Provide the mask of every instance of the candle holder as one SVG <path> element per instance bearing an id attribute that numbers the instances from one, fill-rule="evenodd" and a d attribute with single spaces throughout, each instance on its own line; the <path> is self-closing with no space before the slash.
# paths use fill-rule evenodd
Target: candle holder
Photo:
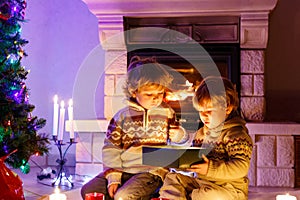
<path id="1" fill-rule="evenodd" d="M 70 142 L 65 143 L 64 144 L 62 140 L 57 140 L 57 136 L 53 136 L 53 139 L 58 149 L 59 153 L 59 157 L 56 161 L 58 164 L 58 173 L 53 183 L 52 181 L 52 186 L 58 186 L 62 185 L 62 180 L 65 179 L 69 182 L 68 186 L 74 187 L 74 183 L 70 180 L 68 176 L 66 176 L 67 171 L 66 168 L 65 164 L 67 161 L 66 157 L 65 159 L 66 154 L 71 146 L 77 143 L 73 140 L 75 139 L 70 139 Z M 67 145 L 68 145 L 66 148 L 64 152 L 63 153 L 62 146 Z"/>

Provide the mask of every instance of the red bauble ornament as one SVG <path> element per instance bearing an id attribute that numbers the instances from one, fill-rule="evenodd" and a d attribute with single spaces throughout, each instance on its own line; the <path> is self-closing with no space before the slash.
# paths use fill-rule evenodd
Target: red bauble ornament
<path id="1" fill-rule="evenodd" d="M 6 199 L 21 200 L 25 200 L 25 198 L 23 192 L 22 182 L 18 175 L 14 173 L 6 166 L 4 162 L 7 157 L 8 156 L 6 156 L 0 157 L 0 199 Z"/>
<path id="2" fill-rule="evenodd" d="M 11 16 L 11 7 L 9 3 L 7 2 L 6 2 L 0 5 L 0 19 L 4 20 L 8 20 Z"/>

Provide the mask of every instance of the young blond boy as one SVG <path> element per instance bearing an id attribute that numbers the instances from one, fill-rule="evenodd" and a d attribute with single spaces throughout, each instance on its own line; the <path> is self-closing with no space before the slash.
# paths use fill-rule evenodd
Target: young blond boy
<path id="1" fill-rule="evenodd" d="M 124 91 L 128 99 L 128 106 L 118 111 L 111 120 L 107 130 L 106 137 L 102 151 L 103 155 L 104 171 L 82 187 L 81 192 L 83 199 L 86 193 L 95 192 L 99 192 L 105 194 L 105 199 L 120 199 L 124 200 L 135 199 L 150 199 L 152 196 L 162 184 L 162 180 L 168 171 L 163 168 L 154 167 L 142 165 L 142 145 L 166 145 L 169 139 L 174 143 L 180 143 L 185 142 L 188 138 L 187 134 L 182 129 L 172 130 L 168 129 L 170 121 L 174 121 L 174 111 L 167 105 L 163 101 L 164 95 L 172 80 L 172 78 L 164 68 L 152 58 L 141 59 L 136 56 L 131 62 L 128 69 L 127 79 L 125 84 Z"/>
<path id="2" fill-rule="evenodd" d="M 220 77 L 209 77 L 204 79 L 196 91 L 193 100 L 193 105 L 199 113 L 201 121 L 205 125 L 197 131 L 193 142 L 193 146 L 199 146 L 212 148 L 212 151 L 206 156 L 203 155 L 204 162 L 199 164 L 192 165 L 187 171 L 196 173 L 197 177 L 186 176 L 179 173 L 168 173 L 165 178 L 164 183 L 160 191 L 160 196 L 172 200 L 183 200 L 187 199 L 198 200 L 246 200 L 248 197 L 248 180 L 247 176 L 250 164 L 250 160 L 253 144 L 246 127 L 245 122 L 240 116 L 238 110 L 238 95 L 233 84 L 228 79 Z"/>

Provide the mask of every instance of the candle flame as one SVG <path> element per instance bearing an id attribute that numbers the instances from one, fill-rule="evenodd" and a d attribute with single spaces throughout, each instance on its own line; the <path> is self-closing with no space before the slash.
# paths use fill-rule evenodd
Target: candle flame
<path id="1" fill-rule="evenodd" d="M 71 99 L 70 98 L 68 103 L 69 107 L 72 107 L 73 105 L 73 100 Z"/>
<path id="2" fill-rule="evenodd" d="M 64 108 L 64 101 L 61 101 L 61 108 Z"/>
<path id="3" fill-rule="evenodd" d="M 54 103 L 57 103 L 58 101 L 58 95 L 54 95 L 53 99 Z"/>

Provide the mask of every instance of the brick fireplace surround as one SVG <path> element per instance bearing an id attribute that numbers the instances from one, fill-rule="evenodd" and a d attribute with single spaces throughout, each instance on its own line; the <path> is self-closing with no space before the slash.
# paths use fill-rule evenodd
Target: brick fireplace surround
<path id="1" fill-rule="evenodd" d="M 122 91 L 117 87 L 118 78 L 123 76 L 127 72 L 126 53 L 126 49 L 124 41 L 117 41 L 106 43 L 107 39 L 116 34 L 123 32 L 123 16 L 132 17 L 149 17 L 153 16 L 160 17 L 201 16 L 238 16 L 240 20 L 239 33 L 238 33 L 241 52 L 240 51 L 241 108 L 248 122 L 249 132 L 255 143 L 249 176 L 251 186 L 295 187 L 294 135 L 300 135 L 300 125 L 296 124 L 272 123 L 263 123 L 265 114 L 264 65 L 264 52 L 267 47 L 268 37 L 268 28 L 269 14 L 276 6 L 278 0 L 252 0 L 248 1 L 240 0 L 189 0 L 183 1 L 175 0 L 171 1 L 157 0 L 151 1 L 147 0 L 83 0 L 87 5 L 92 13 L 98 18 L 99 26 L 99 33 L 101 44 L 106 54 L 105 66 L 106 70 L 105 75 L 104 91 L 105 95 L 104 100 L 105 104 L 104 115 L 106 119 L 100 120 L 75 120 L 75 131 L 77 131 L 79 136 L 76 148 L 76 174 L 86 175 L 88 173 L 92 176 L 100 172 L 102 168 L 101 161 L 101 148 L 108 121 L 113 115 L 112 101 L 116 99 L 122 100 L 123 96 Z M 122 54 L 122 57 L 115 60 L 115 57 Z M 67 132 L 69 126 L 67 122 Z"/>

